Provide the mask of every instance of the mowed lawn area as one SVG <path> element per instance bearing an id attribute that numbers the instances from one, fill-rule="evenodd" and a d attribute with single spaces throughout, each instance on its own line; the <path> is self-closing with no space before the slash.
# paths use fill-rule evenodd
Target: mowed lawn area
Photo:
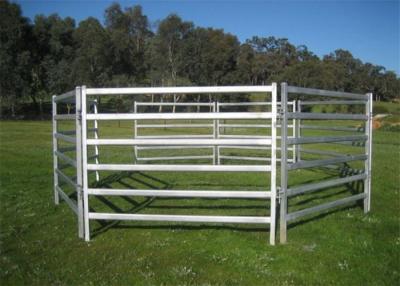
<path id="1" fill-rule="evenodd" d="M 272 246 L 268 243 L 269 234 L 268 227 L 261 225 L 238 225 L 163 223 L 157 222 L 91 223 L 92 241 L 87 243 L 77 237 L 77 225 L 76 218 L 65 202 L 55 207 L 53 198 L 52 149 L 51 121 L 1 121 L 0 126 L 0 232 L 0 285 L 400 285 L 400 132 L 374 131 L 373 150 L 372 211 L 365 215 L 360 205 L 345 207 L 319 215 L 309 216 L 290 225 L 287 244 Z M 264 201 L 161 199 L 130 198 L 126 200 L 115 198 L 112 202 L 93 198 L 93 206 L 96 210 L 117 208 L 145 213 L 162 213 L 262 215 L 269 211 Z M 103 179 L 102 184 L 141 184 L 149 187 L 182 189 L 186 188 L 207 189 L 229 188 L 246 189 L 249 185 L 261 190 L 269 180 L 264 174 L 252 174 L 133 173 L 124 175 L 113 174 Z M 294 199 L 290 209 L 303 208 L 313 202 L 334 200 L 344 194 L 334 188 Z M 320 170 L 308 170 L 300 174 L 292 173 L 291 182 L 307 181 L 328 175 Z M 123 160 L 131 160 L 132 150 L 120 150 L 110 154 Z M 105 126 L 104 131 L 117 132 L 115 126 Z"/>

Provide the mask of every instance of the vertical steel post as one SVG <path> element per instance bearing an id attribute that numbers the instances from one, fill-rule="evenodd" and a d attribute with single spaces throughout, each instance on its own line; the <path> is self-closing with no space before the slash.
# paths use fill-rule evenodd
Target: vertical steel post
<path id="1" fill-rule="evenodd" d="M 82 129 L 82 179 L 83 183 L 82 187 L 83 191 L 84 216 L 84 223 L 85 241 L 89 241 L 90 239 L 89 213 L 88 181 L 87 158 L 87 118 L 86 120 L 87 109 L 86 86 L 81 86 L 81 119 L 82 125 L 81 123 Z"/>
<path id="2" fill-rule="evenodd" d="M 296 125 L 296 119 L 292 119 L 292 137 L 295 138 L 296 138 L 297 134 Z M 293 163 L 296 162 L 297 152 L 296 146 L 292 146 L 292 161 Z M 292 112 L 295 113 L 296 111 L 296 102 L 294 99 L 292 102 Z"/>
<path id="3" fill-rule="evenodd" d="M 271 136 L 272 141 L 271 144 L 271 171 L 270 176 L 271 190 L 270 213 L 270 244 L 273 245 L 275 244 L 276 230 L 276 202 L 277 198 L 276 177 L 276 166 L 277 132 L 277 84 L 272 82 L 272 103 Z"/>
<path id="4" fill-rule="evenodd" d="M 99 138 L 98 123 L 98 121 L 96 120 L 94 120 L 94 138 L 97 139 Z M 99 163 L 99 149 L 98 145 L 96 145 L 94 146 L 95 150 L 95 162 L 97 166 Z M 97 114 L 98 112 L 98 104 L 97 100 L 94 100 L 94 113 Z M 100 178 L 99 173 L 99 171 L 96 171 L 95 173 L 97 183 L 98 182 Z"/>
<path id="5" fill-rule="evenodd" d="M 282 83 L 281 86 L 281 178 L 280 201 L 280 243 L 286 243 L 287 237 L 287 222 L 286 218 L 287 212 L 287 181 L 288 177 L 287 162 L 287 96 L 288 98 L 287 89 L 287 83 Z"/>
<path id="6" fill-rule="evenodd" d="M 296 148 L 296 162 L 302 161 L 301 160 L 301 145 L 299 144 L 297 144 L 292 147 Z M 296 126 L 297 130 L 296 133 L 297 138 L 300 138 L 301 136 L 301 121 L 300 119 L 296 119 Z M 296 112 L 301 113 L 301 100 L 297 100 L 297 108 Z"/>
<path id="7" fill-rule="evenodd" d="M 137 145 L 134 145 L 134 162 L 136 165 L 137 161 L 138 155 Z M 136 139 L 137 135 L 137 120 L 134 120 L 134 139 Z M 135 100 L 134 102 L 134 112 L 136 115 L 137 111 L 137 104 Z"/>
<path id="8" fill-rule="evenodd" d="M 372 127 L 373 119 L 372 121 L 373 109 L 373 93 L 367 93 L 368 99 L 366 106 L 366 114 L 368 118 L 365 124 L 365 135 L 367 136 L 367 140 L 365 143 L 365 154 L 367 155 L 367 159 L 364 166 L 365 172 L 367 176 L 364 182 L 364 191 L 365 195 L 364 204 L 364 212 L 366 213 L 370 211 L 371 201 L 371 183 L 372 161 Z"/>
<path id="9" fill-rule="evenodd" d="M 54 194 L 54 201 L 57 206 L 59 203 L 59 194 L 57 190 L 58 182 L 58 175 L 56 171 L 58 167 L 58 158 L 55 153 L 58 149 L 58 144 L 57 139 L 55 135 L 57 132 L 57 119 L 56 121 L 55 117 L 57 114 L 57 104 L 55 100 L 56 95 L 52 95 L 52 113 L 53 141 L 53 172 L 54 180 L 53 184 Z"/>
<path id="10" fill-rule="evenodd" d="M 218 147 L 216 144 L 213 148 L 213 165 L 216 165 L 218 161 Z M 216 119 L 214 119 L 213 122 L 213 138 L 216 139 L 218 138 L 218 132 L 217 134 L 218 124 Z M 217 102 L 214 102 L 213 107 L 213 111 L 214 113 L 217 112 Z"/>
<path id="11" fill-rule="evenodd" d="M 216 122 L 217 126 L 216 127 L 216 131 L 217 137 L 215 138 L 219 139 L 220 137 L 220 121 L 218 118 Z M 217 146 L 217 165 L 219 165 L 221 164 L 220 157 L 220 146 Z M 217 100 L 216 103 L 216 110 L 218 114 L 220 111 L 220 106 L 218 101 Z M 218 96 L 217 99 L 218 100 Z"/>
<path id="12" fill-rule="evenodd" d="M 76 160 L 77 166 L 76 170 L 77 174 L 77 198 L 78 220 L 78 229 L 79 237 L 83 239 L 84 233 L 84 218 L 83 197 L 82 188 L 83 184 L 82 153 L 82 107 L 81 88 L 76 86 L 75 93 L 76 115 L 75 125 L 76 131 Z"/>

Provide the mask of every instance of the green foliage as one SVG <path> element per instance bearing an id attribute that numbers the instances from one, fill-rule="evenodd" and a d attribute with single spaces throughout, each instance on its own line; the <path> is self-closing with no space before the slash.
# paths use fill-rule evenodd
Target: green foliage
<path id="1" fill-rule="evenodd" d="M 37 15 L 32 23 L 23 17 L 19 5 L 3 0 L 0 4 L 0 19 L 1 43 L 0 48 L 1 110 L 14 117 L 18 112 L 18 103 L 31 99 L 38 115 L 43 116 L 43 102 L 48 101 L 53 94 L 59 94 L 72 89 L 77 85 L 86 85 L 90 87 L 119 86 L 241 85 L 258 85 L 267 84 L 273 81 L 285 81 L 292 85 L 360 93 L 373 92 L 374 99 L 386 101 L 400 99 L 400 80 L 394 72 L 386 71 L 384 67 L 362 62 L 354 57 L 349 51 L 339 49 L 320 59 L 303 45 L 295 46 L 284 38 L 254 36 L 241 44 L 236 36 L 219 29 L 196 27 L 192 22 L 184 20 L 174 13 L 152 25 L 139 5 L 123 8 L 117 3 L 111 4 L 105 11 L 105 21 L 104 26 L 95 18 L 90 17 L 80 22 L 77 28 L 73 19 L 69 17 L 62 18 L 56 14 L 47 16 Z M 247 100 L 248 96 L 242 96 L 237 100 Z"/>

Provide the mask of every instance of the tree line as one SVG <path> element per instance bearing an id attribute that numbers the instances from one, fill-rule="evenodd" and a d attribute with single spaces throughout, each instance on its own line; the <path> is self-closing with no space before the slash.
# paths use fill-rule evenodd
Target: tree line
<path id="1" fill-rule="evenodd" d="M 159 21 L 154 23 L 149 20 L 139 5 L 125 8 L 116 3 L 110 5 L 104 12 L 104 24 L 92 16 L 76 24 L 71 17 L 62 18 L 55 13 L 49 16 L 37 15 L 32 21 L 22 16 L 20 5 L 4 0 L 0 3 L 0 96 L 2 113 L 9 113 L 13 118 L 18 112 L 18 106 L 23 102 L 31 102 L 37 114 L 43 115 L 43 102 L 48 102 L 52 94 L 59 94 L 72 89 L 78 85 L 85 85 L 89 87 L 140 86 L 221 85 L 256 85 L 265 84 L 275 81 L 285 81 L 293 85 L 362 93 L 373 92 L 376 100 L 394 100 L 400 97 L 400 80 L 394 72 L 387 71 L 384 67 L 363 62 L 355 57 L 348 51 L 339 49 L 320 58 L 303 45 L 297 47 L 284 38 L 254 36 L 241 43 L 236 36 L 219 29 L 199 27 L 175 14 L 171 14 Z"/>

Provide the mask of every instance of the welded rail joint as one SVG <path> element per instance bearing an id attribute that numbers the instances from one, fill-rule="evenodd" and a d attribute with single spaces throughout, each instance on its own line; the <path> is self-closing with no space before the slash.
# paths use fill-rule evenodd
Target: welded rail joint
<path id="1" fill-rule="evenodd" d="M 372 94 L 365 95 L 345 92 L 322 90 L 291 86 L 282 83 L 278 102 L 278 85 L 274 83 L 267 86 L 168 87 L 146 88 L 88 88 L 82 86 L 63 94 L 52 96 L 53 118 L 53 155 L 54 199 L 56 204 L 63 199 L 77 216 L 79 237 L 90 240 L 90 220 L 174 221 L 185 222 L 266 224 L 270 226 L 269 242 L 275 244 L 276 225 L 279 221 L 280 243 L 285 243 L 287 238 L 287 225 L 294 220 L 336 207 L 364 200 L 364 212 L 370 211 L 372 155 Z M 100 175 L 103 171 L 186 172 L 251 172 L 270 173 L 270 188 L 261 191 L 243 190 L 155 190 L 94 188 L 88 173 L 95 172 L 95 181 L 99 181 Z M 224 216 L 156 214 L 101 213 L 89 210 L 89 196 L 117 196 L 170 197 L 228 199 L 249 199 L 268 200 L 270 204 L 270 216 Z M 322 203 L 312 207 L 291 212 L 287 207 L 290 198 L 360 181 L 364 182 L 363 193 L 351 194 L 338 200 Z M 176 94 L 197 94 L 202 97 L 220 93 L 230 98 L 245 93 L 267 94 L 268 101 L 246 102 L 220 102 L 215 100 L 208 102 L 176 102 Z M 98 102 L 89 97 L 114 96 L 125 95 L 134 97 L 133 113 L 98 113 Z M 125 120 L 133 123 L 133 137 L 108 139 L 99 137 L 99 121 Z M 326 168 L 337 172 L 338 178 L 321 179 L 311 183 L 288 186 L 292 171 L 301 169 Z M 130 164 L 112 164 L 101 162 L 100 149 L 102 145 L 133 147 L 134 161 Z M 302 106 L 329 105 L 365 105 L 365 112 L 357 114 L 304 112 Z M 304 144 L 343 144 L 364 149 L 362 153 L 348 154 L 336 150 L 300 148 Z M 193 135 L 140 135 L 141 129 L 156 130 L 158 128 L 173 130 L 209 130 L 209 134 Z M 208 155 L 198 154 L 171 156 L 140 156 L 146 150 L 170 151 L 179 149 L 209 151 Z M 138 102 L 136 96 L 144 94 L 153 95 L 174 95 L 174 102 Z M 270 136 L 226 134 L 226 130 L 241 130 L 271 131 Z M 227 155 L 221 152 L 234 149 L 263 151 L 261 156 Z M 209 107 L 209 112 L 174 112 L 177 106 L 186 107 Z M 59 114 L 57 106 L 64 104 L 75 104 L 75 114 Z M 335 120 L 360 121 L 363 126 L 334 126 Z M 75 130 L 62 130 L 58 121 L 75 121 Z M 306 130 L 329 131 L 329 136 L 304 136 Z M 138 107 L 159 106 L 159 113 L 142 113 Z M 365 162 L 362 170 L 343 165 L 354 161 Z M 247 112 L 225 112 L 235 106 L 247 108 Z M 63 171 L 65 167 L 75 168 L 76 174 L 73 178 Z M 253 106 L 258 108 L 265 106 L 269 112 L 249 112 Z M 64 185 L 68 185 L 76 194 L 76 201 L 65 190 Z M 302 94 L 302 100 L 289 101 L 292 94 Z M 172 107 L 173 113 L 160 112 L 162 106 Z M 325 122 L 325 125 L 309 125 L 308 121 Z M 171 120 L 190 120 L 182 123 L 169 123 Z M 190 161 L 190 164 L 178 164 L 174 161 Z M 307 154 L 320 157 L 316 159 L 307 159 Z M 281 173 L 277 174 L 277 163 L 280 163 Z M 164 120 L 163 124 L 151 122 L 153 120 Z M 346 132 L 346 135 L 334 135 L 335 132 Z M 210 163 L 199 163 L 198 160 L 208 160 Z M 239 120 L 243 122 L 229 123 L 229 120 Z M 279 205 L 279 220 L 276 213 Z M 95 153 L 88 155 L 89 149 Z M 235 166 L 233 162 L 243 162 Z M 278 137 L 278 127 L 281 131 Z"/>

